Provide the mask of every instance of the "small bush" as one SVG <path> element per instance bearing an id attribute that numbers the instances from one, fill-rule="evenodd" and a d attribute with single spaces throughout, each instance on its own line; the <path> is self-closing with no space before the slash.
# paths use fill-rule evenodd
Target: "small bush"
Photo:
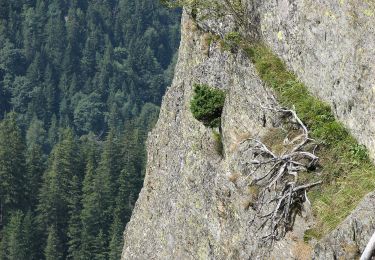
<path id="1" fill-rule="evenodd" d="M 194 84 L 194 95 L 191 101 L 190 106 L 191 111 L 193 115 L 197 120 L 201 121 L 204 125 L 212 128 L 219 127 L 221 122 L 221 116 L 224 104 L 225 96 L 224 91 L 218 89 L 212 88 L 207 85 L 203 84 Z"/>

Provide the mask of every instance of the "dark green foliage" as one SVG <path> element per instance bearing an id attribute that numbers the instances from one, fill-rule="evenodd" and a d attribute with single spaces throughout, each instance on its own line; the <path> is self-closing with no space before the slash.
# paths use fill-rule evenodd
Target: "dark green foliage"
<path id="1" fill-rule="evenodd" d="M 80 215 L 81 209 L 82 211 L 81 200 L 82 195 L 81 188 L 81 182 L 78 175 L 74 175 L 71 181 L 71 185 L 69 193 L 68 210 L 69 210 L 68 233 L 68 259 L 79 259 L 80 257 L 81 234 L 82 226 Z"/>
<path id="2" fill-rule="evenodd" d="M 59 242 L 61 246 L 59 253 L 65 257 L 67 253 L 66 249 L 68 240 L 76 247 L 75 243 L 70 236 L 73 232 L 77 232 L 77 221 L 74 216 L 79 213 L 79 205 L 80 195 L 79 186 L 80 184 L 79 179 L 82 173 L 82 166 L 80 158 L 79 148 L 74 138 L 71 130 L 67 130 L 62 133 L 61 141 L 54 147 L 51 156 L 49 166 L 43 177 L 43 181 L 39 200 L 38 211 L 38 215 L 41 227 L 44 232 L 52 232 L 50 227 L 54 226 L 56 234 L 53 234 Z"/>
<path id="3" fill-rule="evenodd" d="M 85 177 L 83 183 L 83 193 L 82 202 L 83 206 L 80 217 L 82 222 L 81 235 L 82 242 L 80 246 L 80 254 L 83 259 L 92 259 L 97 252 L 96 252 L 94 247 L 96 238 L 99 232 L 99 224 L 100 220 L 101 208 L 99 204 L 100 200 L 99 197 L 99 193 L 101 193 L 101 186 L 100 179 L 96 176 L 95 171 L 96 165 L 94 152 L 95 151 L 91 150 L 87 161 Z M 104 183 L 103 183 L 103 186 L 109 185 Z"/>
<path id="4" fill-rule="evenodd" d="M 87 133 L 91 131 L 99 132 L 104 121 L 104 115 L 103 111 L 104 105 L 100 100 L 100 96 L 96 93 L 92 93 L 89 95 L 84 95 L 80 93 L 73 98 L 78 100 L 74 106 L 75 108 L 73 113 L 74 115 L 74 124 L 77 130 L 82 133 Z"/>
<path id="5" fill-rule="evenodd" d="M 74 127 L 79 134 L 85 134 L 91 131 L 99 134 L 108 130 L 108 113 L 122 121 L 137 107 L 139 108 L 146 102 L 159 103 L 165 87 L 170 81 L 168 70 L 178 45 L 179 35 L 178 30 L 179 14 L 162 9 L 157 0 L 131 2 L 123 0 L 91 2 L 81 1 L 22 1 L 12 2 L 6 1 L 2 6 L 7 6 L 7 11 L 2 10 L 4 19 L 2 23 L 4 32 L 0 36 L 0 117 L 12 109 L 19 113 L 24 125 L 28 125 L 35 115 L 44 122 L 47 131 L 54 115 L 62 127 Z M 115 95 L 121 97 L 119 110 L 112 110 L 113 104 L 109 98 Z M 130 101 L 132 106 L 121 107 Z"/>
<path id="6" fill-rule="evenodd" d="M 35 221 L 35 217 L 32 212 L 31 210 L 24 214 L 22 230 L 23 234 L 24 248 L 25 255 L 28 256 L 24 259 L 39 259 L 43 256 L 39 250 L 41 241 L 39 240 L 41 239 L 35 239 L 35 238 L 40 236 L 39 232 L 37 228 L 37 224 Z"/>
<path id="7" fill-rule="evenodd" d="M 112 224 L 111 230 L 111 234 L 112 234 L 109 246 L 109 259 L 112 260 L 117 260 L 121 258 L 123 233 L 123 226 L 122 222 L 116 216 Z"/>
<path id="8" fill-rule="evenodd" d="M 7 116 L 7 118 L 0 122 L 0 228 L 5 224 L 6 224 L 12 210 L 25 207 L 25 181 L 26 175 L 25 144 L 15 118 L 17 116 L 13 113 Z"/>
<path id="9" fill-rule="evenodd" d="M 27 246 L 25 243 L 23 233 L 23 224 L 22 226 L 23 219 L 23 215 L 20 211 L 16 211 L 11 218 L 9 223 L 6 228 L 5 231 L 8 235 L 8 241 L 6 249 L 8 255 L 8 259 L 11 260 L 22 259 L 26 259 L 27 255 L 26 254 L 26 250 L 25 250 Z"/>
<path id="10" fill-rule="evenodd" d="M 63 259 L 63 256 L 61 252 L 62 250 L 60 241 L 59 241 L 56 229 L 54 226 L 52 226 L 48 228 L 48 236 L 46 245 L 45 249 L 44 254 L 46 260 L 56 260 Z"/>
<path id="11" fill-rule="evenodd" d="M 207 85 L 203 84 L 194 84 L 194 95 L 191 101 L 190 106 L 191 111 L 193 115 L 197 120 L 201 121 L 204 125 L 212 128 L 220 126 L 220 121 L 225 99 L 225 95 L 224 91 L 218 89 L 212 88 Z"/>
<path id="12" fill-rule="evenodd" d="M 118 259 L 122 244 L 122 233 L 129 219 L 143 182 L 146 155 L 144 145 L 148 133 L 158 118 L 160 100 L 166 87 L 171 81 L 179 39 L 179 13 L 162 8 L 158 0 L 130 1 L 126 0 L 96 1 L 27 0 L 13 1 L 0 0 L 0 259 Z"/>
<path id="13" fill-rule="evenodd" d="M 30 211 L 25 215 L 20 211 L 15 211 L 12 215 L 9 222 L 3 230 L 3 236 L 7 239 L 3 239 L 0 244 L 0 259 L 3 260 L 33 259 L 37 259 L 36 250 L 37 249 L 35 237 L 37 234 L 35 229 L 35 225 L 32 220 L 32 215 Z"/>

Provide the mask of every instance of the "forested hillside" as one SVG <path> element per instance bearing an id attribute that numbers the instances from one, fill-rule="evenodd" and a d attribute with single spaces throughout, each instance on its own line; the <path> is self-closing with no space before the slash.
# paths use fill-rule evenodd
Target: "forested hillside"
<path id="1" fill-rule="evenodd" d="M 179 43 L 179 14 L 161 7 L 158 0 L 16 0 L 0 0 L 0 259 L 119 259 L 122 247 L 122 233 L 129 218 L 143 181 L 145 157 L 144 143 L 148 133 L 158 117 L 160 101 L 166 87 L 170 82 L 173 71 L 174 55 Z"/>

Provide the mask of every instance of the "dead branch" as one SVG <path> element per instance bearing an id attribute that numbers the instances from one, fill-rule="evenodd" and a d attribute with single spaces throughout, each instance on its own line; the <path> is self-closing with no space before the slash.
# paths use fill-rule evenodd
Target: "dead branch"
<path id="1" fill-rule="evenodd" d="M 249 162 L 255 166 L 255 170 L 250 174 L 254 174 L 263 165 L 269 169 L 265 174 L 252 180 L 251 184 L 260 186 L 262 189 L 260 193 L 255 207 L 260 218 L 265 219 L 259 227 L 262 229 L 267 226 L 270 231 L 263 239 L 272 242 L 284 236 L 293 226 L 293 217 L 297 209 L 301 209 L 305 201 L 309 202 L 306 191 L 322 183 L 320 181 L 311 183 L 301 184 L 298 181 L 298 174 L 306 171 L 317 164 L 319 159 L 315 154 L 316 145 L 312 151 L 308 151 L 306 145 L 310 143 L 315 143 L 313 139 L 309 137 L 309 133 L 308 129 L 294 110 L 280 108 L 266 107 L 261 105 L 262 108 L 286 115 L 290 117 L 293 123 L 296 123 L 303 133 L 295 138 L 291 142 L 294 146 L 279 156 L 263 143 L 257 139 L 249 138 L 240 143 L 252 141 L 253 143 L 250 149 L 253 150 L 254 158 Z M 271 205 L 272 211 L 264 213 L 263 207 Z"/>
<path id="2" fill-rule="evenodd" d="M 360 260 L 370 260 L 375 253 L 375 232 L 374 232 L 364 251 L 361 256 Z"/>

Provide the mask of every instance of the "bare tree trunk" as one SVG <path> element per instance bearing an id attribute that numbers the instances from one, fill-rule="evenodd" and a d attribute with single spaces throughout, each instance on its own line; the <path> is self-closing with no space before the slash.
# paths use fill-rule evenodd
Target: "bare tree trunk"
<path id="1" fill-rule="evenodd" d="M 360 259 L 361 260 L 370 260 L 372 258 L 373 254 L 375 251 L 375 231 L 371 238 L 366 247 Z"/>

